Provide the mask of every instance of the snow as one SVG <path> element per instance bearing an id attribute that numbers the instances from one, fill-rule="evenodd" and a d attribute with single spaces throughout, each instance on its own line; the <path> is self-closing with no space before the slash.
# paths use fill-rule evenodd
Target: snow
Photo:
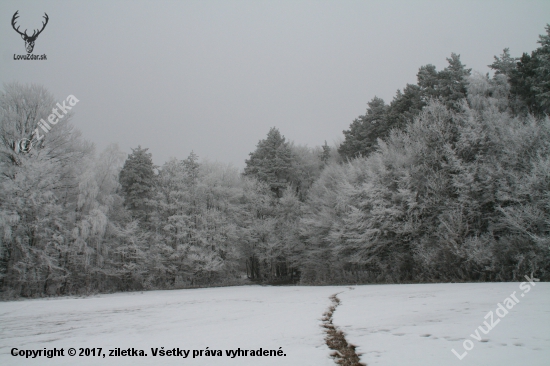
<path id="1" fill-rule="evenodd" d="M 335 365 L 329 357 L 330 351 L 324 341 L 324 335 L 320 320 L 330 301 L 328 297 L 339 290 L 335 287 L 278 287 L 244 286 L 234 287 L 110 294 L 81 299 L 74 298 L 20 301 L 0 303 L 0 365 L 234 365 Z M 145 350 L 147 357 L 108 357 L 101 359 L 90 357 L 66 357 L 29 359 L 11 356 L 12 346 L 22 349 L 65 348 L 65 355 L 69 347 L 80 348 L 100 347 L 104 350 L 132 347 Z M 286 356 L 276 357 L 225 357 L 211 357 L 189 358 L 152 356 L 151 351 L 155 347 L 206 350 L 254 349 L 283 350 Z"/>
<path id="2" fill-rule="evenodd" d="M 527 365 L 531 366 L 550 365 L 550 284 L 539 282 L 521 297 L 520 283 L 480 283 L 357 286 L 338 295 L 342 302 L 334 314 L 334 321 L 346 334 L 347 341 L 357 346 L 357 352 L 362 353 L 361 360 L 369 365 L 423 365 Z M 496 314 L 497 305 L 514 292 L 519 301 L 501 320 Z M 479 338 L 474 331 L 480 326 L 487 330 L 484 321 L 491 325 L 491 319 L 484 318 L 489 311 L 493 312 L 495 326 L 486 334 L 478 330 L 481 341 L 474 340 L 469 334 Z M 460 360 L 451 352 L 453 348 L 460 356 L 466 351 L 462 345 L 467 338 L 473 342 L 473 348 Z"/>
<path id="3" fill-rule="evenodd" d="M 550 283 L 537 283 L 524 297 L 520 297 L 519 283 L 477 283 L 473 284 L 438 284 L 305 287 L 301 286 L 277 287 L 253 286 L 109 294 L 85 298 L 57 298 L 6 302 L 0 303 L 0 365 L 289 365 L 335 365 L 325 344 L 321 318 L 331 303 L 329 296 L 337 292 L 341 302 L 334 314 L 334 323 L 344 331 L 349 342 L 358 346 L 362 361 L 370 365 L 546 365 L 550 364 Z M 484 343 L 469 337 L 485 321 L 484 316 L 515 291 L 520 300 L 487 335 L 479 332 Z M 148 357 L 71 357 L 66 355 L 68 347 L 81 348 L 102 347 L 104 352 L 117 347 L 143 349 Z M 156 347 L 204 350 L 223 350 L 223 357 L 153 357 L 150 349 Z M 65 348 L 65 357 L 29 359 L 11 356 L 10 352 L 13 347 L 20 349 Z M 281 347 L 286 356 L 276 357 L 263 356 L 227 358 L 225 351 L 239 348 L 249 350 L 263 349 L 277 350 Z M 464 353 L 463 343 L 466 338 L 473 341 L 473 347 L 461 361 L 451 352 L 453 348 L 460 354 Z"/>

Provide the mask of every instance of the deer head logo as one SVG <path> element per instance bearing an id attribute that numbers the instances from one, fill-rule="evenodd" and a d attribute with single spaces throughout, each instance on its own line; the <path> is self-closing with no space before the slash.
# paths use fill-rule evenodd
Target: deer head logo
<path id="1" fill-rule="evenodd" d="M 33 34 L 31 36 L 27 35 L 27 30 L 23 33 L 19 31 L 19 25 L 16 29 L 16 20 L 19 16 L 18 15 L 18 11 L 16 11 L 12 18 L 12 26 L 16 32 L 20 34 L 22 38 L 25 42 L 26 51 L 30 54 L 33 50 L 35 42 L 38 36 L 44 29 L 48 22 L 49 18 L 45 12 L 45 22 L 41 23 L 43 24 L 42 29 L 38 30 L 34 30 Z"/>

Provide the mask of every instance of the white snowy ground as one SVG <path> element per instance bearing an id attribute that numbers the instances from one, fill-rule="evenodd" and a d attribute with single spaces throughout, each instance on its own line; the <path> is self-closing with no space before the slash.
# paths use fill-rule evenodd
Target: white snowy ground
<path id="1" fill-rule="evenodd" d="M 338 295 L 341 302 L 333 317 L 333 322 L 345 332 L 347 341 L 358 346 L 357 352 L 362 353 L 361 360 L 369 365 L 394 365 L 421 366 L 471 365 L 482 366 L 501 365 L 550 366 L 550 283 L 538 283 L 527 293 L 519 289 L 520 283 L 484 283 L 354 286 L 354 290 L 349 290 Z M 497 305 L 514 292 L 519 301 L 506 315 L 501 309 L 502 319 L 496 313 Z M 482 326 L 486 331 L 485 320 L 491 326 L 491 318 L 483 318 L 492 310 L 494 327 L 486 335 L 477 327 Z M 463 344 L 466 339 L 472 340 L 466 346 L 472 349 L 463 356 L 465 350 Z M 452 348 L 462 357 L 462 361 L 451 352 Z"/>
<path id="2" fill-rule="evenodd" d="M 331 303 L 329 295 L 339 292 L 341 303 L 334 314 L 334 323 L 345 332 L 348 341 L 358 346 L 362 361 L 370 365 L 540 365 L 550 365 L 550 283 L 537 283 L 487 335 L 479 332 L 485 342 L 477 342 L 469 336 L 485 321 L 484 316 L 513 292 L 520 294 L 519 283 L 384 285 L 341 287 L 270 287 L 252 286 L 102 295 L 89 298 L 64 298 L 7 302 L 0 303 L 0 365 L 297 365 L 334 365 L 324 341 L 321 316 Z M 104 352 L 117 347 L 143 349 L 148 357 L 69 357 L 67 351 L 69 347 L 82 348 L 102 347 Z M 223 350 L 223 357 L 153 357 L 150 349 L 155 347 L 167 349 L 178 348 L 188 350 Z M 65 357 L 28 359 L 10 355 L 12 347 L 20 349 L 65 348 Z M 224 351 L 239 348 L 249 350 L 278 350 L 280 346 L 287 356 L 275 357 L 227 357 Z M 451 352 L 452 347 L 461 355 L 464 351 L 462 343 L 466 339 L 472 339 L 473 347 L 461 361 Z"/>
<path id="3" fill-rule="evenodd" d="M 278 287 L 245 286 L 219 288 L 123 293 L 96 296 L 92 298 L 33 300 L 0 303 L 0 365 L 227 365 L 307 365 L 316 366 L 335 365 L 329 357 L 330 351 L 326 345 L 320 319 L 330 303 L 329 296 L 339 290 L 335 287 Z M 109 349 L 132 347 L 145 350 L 149 357 L 108 357 L 103 358 L 66 356 L 69 347 L 78 348 L 102 347 L 104 352 Z M 150 349 L 155 347 L 206 350 L 224 350 L 224 356 L 192 358 L 170 357 L 153 357 Z M 13 347 L 21 349 L 65 348 L 65 357 L 29 359 L 11 356 L 10 352 Z M 225 350 L 240 348 L 250 350 L 266 349 L 277 350 L 281 347 L 287 357 L 237 357 L 232 359 L 225 356 Z"/>

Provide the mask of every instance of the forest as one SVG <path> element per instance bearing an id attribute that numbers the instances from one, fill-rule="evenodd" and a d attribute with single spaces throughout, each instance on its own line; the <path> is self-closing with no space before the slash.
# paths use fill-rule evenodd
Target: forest
<path id="1" fill-rule="evenodd" d="M 542 280 L 550 280 L 550 24 L 533 51 L 514 58 L 507 48 L 489 64 L 493 75 L 471 72 L 454 52 L 447 60 L 448 64 L 442 71 L 430 64 L 419 67 L 416 84 L 407 84 L 388 104 L 378 96 L 369 101 L 365 113 L 352 121 L 340 145 L 309 147 L 294 143 L 273 126 L 251 151 L 243 172 L 228 164 L 200 160 L 192 151 L 184 160 L 174 158 L 157 167 L 146 147 L 138 146 L 128 155 L 113 144 L 99 153 L 70 122 L 77 115 L 70 110 L 27 154 L 17 149 L 18 140 L 29 137 L 41 119 L 47 119 L 57 101 L 43 85 L 5 84 L 0 96 L 0 294 L 2 298 L 32 297 L 103 292 L 219 286 L 252 283 L 319 285 L 342 284 L 492 281 L 517 281 L 529 273 Z"/>

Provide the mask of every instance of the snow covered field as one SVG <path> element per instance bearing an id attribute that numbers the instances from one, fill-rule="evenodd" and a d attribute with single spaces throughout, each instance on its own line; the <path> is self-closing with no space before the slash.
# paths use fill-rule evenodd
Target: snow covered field
<path id="1" fill-rule="evenodd" d="M 550 366 L 550 283 L 539 282 L 521 297 L 520 283 L 482 283 L 358 286 L 339 295 L 341 303 L 334 315 L 334 321 L 346 334 L 347 341 L 358 346 L 357 352 L 363 353 L 361 360 L 369 365 L 432 365 L 436 366 L 449 365 L 515 365 Z M 507 314 L 499 310 L 505 317 L 501 318 L 496 314 L 497 306 L 514 292 L 519 301 Z M 461 357 L 465 351 L 463 344 L 467 338 L 473 343 L 473 348 L 460 360 L 451 352 L 453 348 Z M 486 334 L 477 328 L 489 329 L 484 323 L 491 325 L 491 317 L 484 318 L 492 310 L 494 328 Z"/>
<path id="2" fill-rule="evenodd" d="M 476 341 L 470 335 L 485 321 L 484 316 L 515 291 L 517 296 L 522 293 L 518 283 L 486 283 L 481 284 L 378 285 L 345 287 L 267 287 L 255 286 L 110 294 L 86 298 L 59 298 L 8 302 L 0 303 L 0 365 L 7 365 L 301 365 L 334 365 L 324 339 L 321 317 L 330 304 L 329 296 L 337 292 L 341 302 L 334 314 L 334 323 L 346 332 L 348 341 L 358 346 L 362 361 L 370 365 L 549 365 L 550 355 L 550 283 L 539 283 L 514 306 L 488 334 L 479 333 L 482 341 Z M 177 348 L 185 350 L 221 350 L 224 356 L 205 356 L 193 358 L 192 351 L 187 358 L 152 356 L 151 347 L 167 350 Z M 13 347 L 24 350 L 64 348 L 65 357 L 34 359 L 10 355 Z M 233 358 L 226 356 L 226 350 L 257 350 L 282 350 L 286 356 L 243 356 Z M 66 351 L 70 349 L 101 347 L 106 358 L 68 356 Z M 133 348 L 144 350 L 146 357 L 108 357 L 108 350 Z M 474 346 L 460 362 L 452 352 L 453 347 L 459 354 L 464 354 L 463 341 L 471 339 Z"/>

